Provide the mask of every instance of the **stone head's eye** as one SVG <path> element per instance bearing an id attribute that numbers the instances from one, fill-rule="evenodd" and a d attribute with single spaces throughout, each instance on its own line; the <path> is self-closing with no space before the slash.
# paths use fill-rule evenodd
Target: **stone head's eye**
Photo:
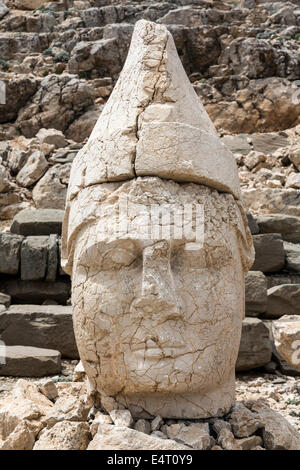
<path id="1" fill-rule="evenodd" d="M 101 269 L 112 269 L 123 266 L 128 266 L 134 261 L 136 256 L 134 252 L 123 248 L 116 248 L 114 247 L 102 254 L 102 258 Z"/>
<path id="2" fill-rule="evenodd" d="M 206 258 L 207 264 L 209 267 L 216 268 L 220 268 L 228 264 L 232 258 L 232 251 L 230 247 L 226 245 L 222 246 L 221 245 L 219 246 L 211 246 L 207 248 L 206 253 Z"/>

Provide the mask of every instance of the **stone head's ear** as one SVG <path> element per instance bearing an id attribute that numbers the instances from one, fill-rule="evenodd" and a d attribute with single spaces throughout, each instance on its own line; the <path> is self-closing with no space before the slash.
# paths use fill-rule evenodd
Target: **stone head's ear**
<path id="1" fill-rule="evenodd" d="M 72 275 L 73 257 L 72 240 L 69 240 L 69 222 L 70 206 L 70 202 L 68 202 L 65 211 L 62 227 L 61 250 L 61 266 L 66 274 Z"/>
<path id="2" fill-rule="evenodd" d="M 242 263 L 245 273 L 248 272 L 253 264 L 255 256 L 255 252 L 252 237 L 245 212 L 241 201 L 236 201 L 236 212 L 237 216 L 236 221 L 236 225 L 239 247 Z"/>

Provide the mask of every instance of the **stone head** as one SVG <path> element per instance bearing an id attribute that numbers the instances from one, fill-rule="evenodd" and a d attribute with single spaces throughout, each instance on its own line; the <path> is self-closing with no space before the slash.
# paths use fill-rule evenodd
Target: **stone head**
<path id="1" fill-rule="evenodd" d="M 72 277 L 72 299 L 75 333 L 80 355 L 91 386 L 102 396 L 113 397 L 117 404 L 128 407 L 134 416 L 147 417 L 159 414 L 166 417 L 195 418 L 223 415 L 234 403 L 235 364 L 238 352 L 244 308 L 244 275 L 253 262 L 252 240 L 240 199 L 238 177 L 233 156 L 222 145 L 209 119 L 189 84 L 183 79 L 182 87 L 175 81 L 182 72 L 180 60 L 174 72 L 174 46 L 171 37 L 164 27 L 143 21 L 138 23 L 132 42 L 136 48 L 130 52 L 119 81 L 88 143 L 73 164 L 63 231 L 63 267 Z M 114 116 L 114 103 L 118 106 L 123 97 L 129 62 L 137 68 L 134 100 L 128 83 L 127 127 Z M 112 144 L 115 158 L 121 162 L 112 175 L 107 165 Z M 197 105 L 192 111 L 196 117 L 194 122 L 184 106 L 193 98 Z M 135 159 L 129 158 L 130 148 L 135 148 Z M 148 104 L 151 86 L 155 89 Z M 228 166 L 222 171 L 223 159 Z M 131 54 L 140 56 L 137 62 Z"/>

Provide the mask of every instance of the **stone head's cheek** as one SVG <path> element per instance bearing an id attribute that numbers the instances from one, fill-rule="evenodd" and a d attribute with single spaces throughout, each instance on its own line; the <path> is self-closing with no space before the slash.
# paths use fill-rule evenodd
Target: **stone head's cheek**
<path id="1" fill-rule="evenodd" d="M 233 347 L 232 341 L 236 341 L 238 346 L 243 315 L 243 289 L 237 287 L 234 278 L 232 265 L 221 269 L 212 269 L 205 268 L 192 270 L 176 279 L 177 290 L 180 294 L 184 314 L 183 333 L 184 340 L 193 356 L 193 360 L 197 365 L 197 373 L 201 374 L 199 364 L 202 370 L 201 361 L 208 366 L 216 361 L 222 366 L 226 366 L 226 361 L 230 361 L 229 354 Z"/>

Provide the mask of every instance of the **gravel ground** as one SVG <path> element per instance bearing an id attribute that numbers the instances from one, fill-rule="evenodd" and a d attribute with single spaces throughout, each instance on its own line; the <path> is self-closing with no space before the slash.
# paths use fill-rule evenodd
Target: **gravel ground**
<path id="1" fill-rule="evenodd" d="M 282 415 L 300 432 L 300 377 L 283 376 L 272 374 L 265 374 L 250 372 L 246 374 L 238 374 L 236 384 L 236 396 L 237 400 L 254 399 L 262 399 L 267 402 L 270 407 L 271 408 L 277 411 Z"/>
<path id="2" fill-rule="evenodd" d="M 270 407 L 278 412 L 282 415 L 300 432 L 300 377 L 282 376 L 278 374 L 263 374 L 260 372 L 251 372 L 237 375 L 236 386 L 236 396 L 237 400 L 254 399 L 262 399 L 267 402 Z M 57 382 L 72 381 L 73 373 L 75 367 L 78 361 L 72 361 L 62 360 L 62 371 L 60 375 L 48 377 Z M 0 399 L 9 394 L 12 389 L 19 378 L 13 377 L 0 377 Z M 34 382 L 40 382 L 41 379 L 24 377 L 24 379 Z"/>

